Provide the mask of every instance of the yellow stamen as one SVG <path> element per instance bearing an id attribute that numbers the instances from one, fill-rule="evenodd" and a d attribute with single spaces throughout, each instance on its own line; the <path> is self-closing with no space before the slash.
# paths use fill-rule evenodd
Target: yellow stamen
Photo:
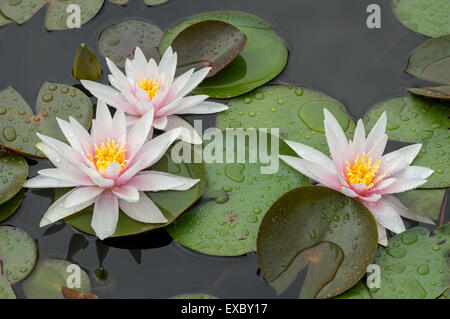
<path id="1" fill-rule="evenodd" d="M 108 138 L 106 144 L 102 142 L 101 146 L 95 145 L 95 155 L 89 154 L 85 154 L 95 166 L 102 175 L 111 162 L 117 162 L 119 165 L 122 171 L 127 163 L 126 156 L 127 151 L 123 145 L 121 146 L 114 141 Z"/>
<path id="2" fill-rule="evenodd" d="M 154 79 L 150 79 L 144 78 L 140 80 L 137 83 L 141 89 L 142 88 L 145 92 L 146 91 L 151 101 L 154 98 L 160 89 L 161 88 L 161 84 L 156 80 Z"/>
<path id="3" fill-rule="evenodd" d="M 357 156 L 354 160 L 353 166 L 350 162 L 346 161 L 347 166 L 346 169 L 346 173 L 349 184 L 353 185 L 363 183 L 367 186 L 368 189 L 373 188 L 375 183 L 385 176 L 379 176 L 375 178 L 376 173 L 377 173 L 381 163 L 381 160 L 373 164 L 371 156 L 366 161 L 366 155 L 364 152 L 361 157 Z"/>

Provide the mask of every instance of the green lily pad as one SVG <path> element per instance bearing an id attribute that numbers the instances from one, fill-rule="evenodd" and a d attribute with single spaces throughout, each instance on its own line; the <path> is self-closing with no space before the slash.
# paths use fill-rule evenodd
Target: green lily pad
<path id="1" fill-rule="evenodd" d="M 8 218 L 15 213 L 20 206 L 24 198 L 24 191 L 22 188 L 16 195 L 6 202 L 2 204 L 0 204 L 0 222 L 2 222 Z"/>
<path id="2" fill-rule="evenodd" d="M 211 197 L 215 199 L 195 207 L 181 216 L 170 226 L 166 228 L 172 238 L 182 245 L 199 252 L 210 255 L 227 256 L 237 256 L 256 250 L 256 239 L 259 226 L 264 215 L 275 200 L 283 193 L 297 186 L 309 184 L 309 179 L 299 173 L 278 159 L 277 153 L 271 151 L 279 145 L 279 153 L 285 155 L 295 155 L 290 147 L 277 137 L 268 134 L 267 138 L 258 136 L 258 130 L 253 138 L 247 138 L 244 145 L 234 144 L 236 145 L 217 149 L 226 158 L 226 148 L 231 154 L 236 154 L 237 150 L 249 150 L 249 146 L 255 147 L 261 141 L 267 141 L 268 149 L 267 154 L 271 154 L 279 165 L 276 173 L 262 174 L 262 168 L 267 168 L 270 164 L 266 161 L 262 162 L 260 157 L 251 164 L 248 151 L 245 151 L 245 161 L 230 163 L 205 163 L 207 173 L 206 186 L 208 190 L 204 197 Z M 204 153 L 209 153 L 217 140 L 225 145 L 231 141 L 234 137 L 229 137 L 225 134 L 216 136 L 210 142 L 203 141 Z M 264 154 L 261 147 L 258 155 Z M 222 155 L 217 153 L 216 158 Z"/>
<path id="3" fill-rule="evenodd" d="M 3 299 L 16 299 L 16 296 L 9 282 L 5 277 L 0 274 L 0 300 Z M 0 268 L 1 270 L 1 266 L 0 264 Z"/>
<path id="4" fill-rule="evenodd" d="M 160 228 L 168 225 L 192 205 L 203 195 L 205 187 L 205 168 L 203 164 L 176 164 L 170 159 L 170 150 L 158 163 L 151 167 L 151 170 L 160 171 L 195 179 L 202 179 L 199 183 L 187 191 L 173 191 L 147 192 L 147 195 L 154 201 L 168 221 L 166 224 L 147 224 L 136 221 L 120 211 L 118 223 L 116 231 L 112 237 L 116 237 L 132 235 Z M 92 206 L 65 219 L 69 224 L 78 229 L 91 235 L 95 235 L 94 229 L 90 226 L 93 212 L 93 206 Z M 56 200 L 69 190 L 66 189 L 55 189 Z"/>
<path id="5" fill-rule="evenodd" d="M 27 156 L 38 157 L 45 157 L 35 146 L 40 141 L 36 133 L 40 133 L 46 135 L 65 141 L 65 138 L 59 128 L 56 118 L 68 120 L 71 115 L 87 129 L 91 126 L 93 109 L 91 101 L 83 92 L 76 88 L 62 84 L 58 84 L 45 82 L 40 89 L 36 105 L 36 116 L 19 93 L 10 87 L 0 92 L 0 127 L 2 127 L 2 131 L 0 135 L 0 144 L 9 149 Z"/>
<path id="6" fill-rule="evenodd" d="M 450 100 L 450 86 L 442 86 L 438 87 L 434 87 L 414 88 L 408 88 L 407 90 L 411 93 L 417 95 L 426 97 L 431 98 L 446 100 Z"/>
<path id="7" fill-rule="evenodd" d="M 450 33 L 449 15 L 450 9 L 450 2 L 447 0 L 391 0 L 394 13 L 401 23 L 410 29 L 419 33 L 432 37 L 438 37 Z"/>
<path id="8" fill-rule="evenodd" d="M 258 89 L 241 97 L 236 98 L 227 104 L 229 109 L 217 115 L 216 125 L 219 129 L 243 127 L 244 128 L 279 128 L 282 139 L 300 142 L 323 152 L 328 153 L 328 147 L 325 136 L 323 123 L 324 119 L 323 108 L 327 108 L 337 119 L 347 136 L 353 136 L 355 125 L 342 104 L 323 93 L 306 88 L 282 85 L 274 85 Z"/>
<path id="9" fill-rule="evenodd" d="M 446 84 L 450 84 L 450 35 L 446 35 L 441 37 L 429 40 L 413 51 L 413 52 L 409 58 L 408 65 L 405 71 L 406 72 L 419 78 L 427 80 Z"/>
<path id="10" fill-rule="evenodd" d="M 130 1 L 128 0 L 109 0 L 109 2 L 120 5 L 124 5 L 128 3 Z"/>
<path id="11" fill-rule="evenodd" d="M 437 299 L 450 299 L 450 289 L 448 289 Z"/>
<path id="12" fill-rule="evenodd" d="M 0 3 L 0 9 L 5 16 L 13 20 L 19 24 L 23 24 L 31 18 L 43 7 L 48 3 L 48 8 L 46 16 L 46 26 L 47 30 L 66 30 L 70 28 L 67 25 L 67 20 L 70 14 L 66 12 L 68 5 L 74 4 L 80 6 L 81 16 L 81 24 L 86 23 L 96 15 L 103 5 L 104 0 L 6 0 L 1 2 Z"/>
<path id="13" fill-rule="evenodd" d="M 420 215 L 427 216 L 431 217 L 433 219 L 437 219 L 441 211 L 441 207 L 443 202 L 446 191 L 446 189 L 415 189 L 403 193 L 395 194 L 401 201 L 404 205 L 414 212 Z"/>
<path id="14" fill-rule="evenodd" d="M 96 81 L 101 77 L 102 71 L 99 63 L 96 56 L 92 51 L 86 44 L 82 43 L 79 48 L 77 54 L 76 58 L 74 63 L 73 72 L 74 77 L 78 80 L 87 80 Z"/>
<path id="15" fill-rule="evenodd" d="M 69 278 L 74 272 L 68 272 L 68 268 L 72 263 L 64 260 L 52 258 L 48 258 L 39 261 L 33 273 L 22 283 L 23 291 L 28 299 L 65 299 L 65 298 L 62 292 L 62 286 L 66 286 Z M 89 277 L 82 268 L 80 274 L 81 275 L 80 282 L 81 287 L 76 289 L 85 294 L 89 294 L 91 289 L 91 285 Z"/>
<path id="16" fill-rule="evenodd" d="M 186 294 L 179 295 L 169 298 L 172 299 L 189 299 L 187 300 L 196 299 L 218 299 L 217 297 L 206 294 L 200 293 L 188 293 Z"/>
<path id="17" fill-rule="evenodd" d="M 410 229 L 390 239 L 389 244 L 386 248 L 380 248 L 375 256 L 374 263 L 379 265 L 381 269 L 381 283 L 380 288 L 369 291 L 374 299 L 433 299 L 439 297 L 448 287 L 448 255 L 450 251 L 450 223 L 437 229 L 434 236 L 430 236 L 430 232 L 424 228 L 416 228 Z"/>
<path id="18" fill-rule="evenodd" d="M 450 103 L 442 101 L 428 99 L 412 96 L 395 98 L 381 103 L 371 108 L 364 118 L 364 122 L 367 130 L 371 129 L 381 114 L 386 110 L 387 116 L 387 129 L 386 133 L 391 140 L 414 143 L 422 143 L 422 147 L 419 154 L 414 161 L 412 165 L 424 166 L 435 170 L 434 174 L 429 177 L 427 183 L 421 186 L 421 188 L 441 188 L 450 186 L 450 160 L 448 147 L 450 140 L 448 129 L 450 126 Z"/>
<path id="19" fill-rule="evenodd" d="M 169 0 L 144 0 L 144 3 L 148 6 L 156 6 L 164 3 L 168 1 Z"/>
<path id="20" fill-rule="evenodd" d="M 248 41 L 244 48 L 236 58 L 226 67 L 215 76 L 205 80 L 194 90 L 194 94 L 206 94 L 214 98 L 227 98 L 237 96 L 250 91 L 268 82 L 278 75 L 284 68 L 287 62 L 288 51 L 283 41 L 275 32 L 269 24 L 257 17 L 246 13 L 229 11 L 221 11 L 217 12 L 209 12 L 192 17 L 178 24 L 167 31 L 161 41 L 159 49 L 161 54 L 170 46 L 175 38 L 184 30 L 188 27 L 196 23 L 207 20 L 218 20 L 231 24 L 236 27 L 247 36 Z"/>
<path id="21" fill-rule="evenodd" d="M 30 274 L 35 265 L 37 257 L 37 249 L 35 241 L 31 236 L 21 229 L 11 226 L 0 226 L 0 259 L 2 266 L 3 274 L 10 283 L 13 284 L 20 282 Z"/>
<path id="22" fill-rule="evenodd" d="M 351 288 L 343 293 L 335 297 L 332 298 L 334 299 L 372 299 L 368 289 L 366 285 L 364 284 L 362 280 L 355 285 Z"/>
<path id="23" fill-rule="evenodd" d="M 119 67 L 124 68 L 125 66 L 126 59 L 132 59 L 134 56 L 134 51 L 137 46 L 142 49 L 148 59 L 150 58 L 159 59 L 159 54 L 157 48 L 163 34 L 161 30 L 152 24 L 138 20 L 126 20 L 109 26 L 102 31 L 99 40 L 99 48 L 102 55 L 109 58 Z"/>
<path id="24" fill-rule="evenodd" d="M 0 13 L 0 26 L 2 26 L 8 24 L 12 22 L 12 20 L 8 19 L 6 16 L 5 17 L 1 11 Z"/>
<path id="25" fill-rule="evenodd" d="M 305 282 L 300 293 L 300 298 L 327 298 L 335 296 L 354 286 L 364 275 L 376 252 L 378 239 L 377 225 L 370 211 L 358 201 L 351 199 L 336 191 L 322 186 L 302 186 L 294 189 L 286 193 L 275 202 L 264 217 L 259 230 L 257 244 L 257 251 L 260 267 L 266 281 L 270 284 L 280 293 L 289 287 L 295 280 L 301 270 L 308 266 Z"/>
<path id="26" fill-rule="evenodd" d="M 0 154 L 0 205 L 6 202 L 12 198 L 20 191 L 26 180 L 28 175 L 28 165 L 26 161 L 22 156 L 15 154 Z"/>

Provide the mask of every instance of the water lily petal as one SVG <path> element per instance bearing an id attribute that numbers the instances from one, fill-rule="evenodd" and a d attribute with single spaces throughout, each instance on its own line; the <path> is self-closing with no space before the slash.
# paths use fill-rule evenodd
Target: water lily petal
<path id="1" fill-rule="evenodd" d="M 136 97 L 132 94 L 131 93 L 131 87 L 128 79 L 119 69 L 109 58 L 105 58 L 109 69 L 114 79 L 112 85 L 114 82 L 114 86 L 118 89 L 128 102 L 132 103 L 136 103 L 137 101 Z"/>
<path id="2" fill-rule="evenodd" d="M 123 200 L 119 200 L 119 204 L 122 211 L 130 217 L 138 221 L 145 223 L 166 223 L 168 220 L 164 216 L 160 210 L 153 202 L 144 192 L 140 192 L 139 201 L 135 203 L 131 203 Z"/>
<path id="3" fill-rule="evenodd" d="M 129 156 L 128 160 L 131 160 L 134 156 L 141 148 L 149 136 L 150 131 L 152 126 L 154 115 L 154 110 L 152 109 L 146 113 L 131 127 L 128 133 L 127 138 L 127 143 L 128 156 Z"/>
<path id="4" fill-rule="evenodd" d="M 395 158 L 402 158 L 401 162 L 402 163 L 395 168 L 396 169 L 392 169 L 388 172 L 392 175 L 409 166 L 416 157 L 418 154 L 421 148 L 422 144 L 414 144 L 402 148 L 396 151 L 387 154 L 382 157 L 382 163 L 385 163 L 390 161 L 394 159 Z"/>
<path id="5" fill-rule="evenodd" d="M 396 179 L 396 181 L 390 185 L 382 189 L 376 191 L 380 194 L 388 194 L 399 193 L 404 192 L 408 190 L 414 189 L 428 182 L 424 179 Z"/>
<path id="6" fill-rule="evenodd" d="M 119 211 L 118 200 L 117 196 L 111 192 L 106 191 L 96 198 L 91 225 L 99 239 L 102 240 L 113 235 L 116 229 L 119 215 Z"/>
<path id="7" fill-rule="evenodd" d="M 168 120 L 166 116 L 160 116 L 162 117 L 155 118 L 152 125 L 157 129 L 160 130 L 165 130 L 168 122 Z"/>
<path id="8" fill-rule="evenodd" d="M 224 104 L 214 102 L 204 101 L 200 103 L 193 106 L 178 109 L 176 113 L 179 114 L 211 114 L 221 112 L 229 109 L 229 107 Z"/>
<path id="9" fill-rule="evenodd" d="M 108 179 L 112 179 L 114 180 L 118 178 L 121 172 L 121 169 L 120 164 L 114 161 L 115 162 L 110 163 L 106 169 L 103 173 L 104 177 Z"/>
<path id="10" fill-rule="evenodd" d="M 374 163 L 378 161 L 382 156 L 386 146 L 388 140 L 388 136 L 385 134 L 383 134 L 380 139 L 377 140 L 374 144 L 371 149 L 369 149 L 367 154 L 367 158 L 372 158 L 372 162 Z"/>
<path id="11" fill-rule="evenodd" d="M 353 141 L 349 142 L 348 153 L 348 154 L 347 158 L 351 160 L 352 159 L 353 159 L 358 155 L 364 152 L 366 152 L 365 137 L 365 131 L 363 121 L 359 118 L 355 131 Z"/>
<path id="12" fill-rule="evenodd" d="M 158 117 L 161 116 L 165 116 L 175 114 L 181 114 L 182 111 L 189 108 L 194 107 L 202 102 L 208 98 L 208 96 L 206 95 L 192 95 L 194 96 L 190 96 L 180 99 L 176 100 L 160 109 L 157 113 Z"/>
<path id="13" fill-rule="evenodd" d="M 303 144 L 291 141 L 285 140 L 286 144 L 288 144 L 300 157 L 304 159 L 318 164 L 322 166 L 326 169 L 333 173 L 337 173 L 334 168 L 334 164 L 332 160 L 322 153 L 313 148 Z"/>
<path id="14" fill-rule="evenodd" d="M 94 184 L 88 176 L 77 170 L 64 168 L 50 168 L 48 169 L 43 169 L 38 171 L 38 174 L 44 176 L 54 179 L 60 180 L 72 184 L 76 184 L 76 186 L 93 186 Z"/>
<path id="15" fill-rule="evenodd" d="M 70 145 L 75 149 L 80 152 L 84 152 L 77 138 L 76 137 L 72 127 L 70 123 L 67 121 L 57 118 L 57 122 L 63 134 L 66 138 Z"/>
<path id="16" fill-rule="evenodd" d="M 199 179 L 193 179 L 185 177 L 175 175 L 163 172 L 155 171 L 143 171 L 138 174 L 128 181 L 127 185 L 131 185 L 135 187 L 140 191 L 151 191 L 155 192 L 167 190 L 175 190 L 182 191 L 190 189 L 200 181 Z"/>
<path id="17" fill-rule="evenodd" d="M 167 116 L 167 122 L 166 126 L 163 130 L 168 131 L 177 128 L 183 128 L 180 134 L 180 139 L 185 142 L 198 145 L 203 143 L 202 139 L 200 135 L 190 123 L 179 117 L 175 115 Z"/>
<path id="18" fill-rule="evenodd" d="M 194 72 L 187 84 L 180 90 L 176 96 L 177 98 L 179 97 L 183 97 L 187 94 L 189 93 L 201 83 L 205 78 L 211 69 L 210 67 L 207 67 Z"/>
<path id="19" fill-rule="evenodd" d="M 78 186 L 78 183 L 74 182 L 70 182 L 52 178 L 44 176 L 39 175 L 28 180 L 24 183 L 23 187 L 28 188 L 57 188 L 74 187 Z"/>
<path id="20" fill-rule="evenodd" d="M 93 139 L 87 130 L 77 121 L 72 117 L 69 118 L 72 128 L 73 132 L 81 147 L 83 153 L 88 154 L 88 153 L 92 153 L 94 149 L 94 143 Z"/>
<path id="21" fill-rule="evenodd" d="M 47 144 L 43 142 L 40 142 L 36 144 L 36 148 L 38 148 L 49 160 L 55 167 L 65 169 L 73 169 L 75 166 L 59 154 L 60 153 L 52 148 L 54 147 L 52 147 Z"/>
<path id="22" fill-rule="evenodd" d="M 362 202 L 371 212 L 375 218 L 377 222 L 381 224 L 384 227 L 396 233 L 400 233 L 406 230 L 403 222 L 398 212 L 394 208 L 389 205 L 382 199 L 375 202 Z"/>
<path id="23" fill-rule="evenodd" d="M 112 191 L 118 198 L 124 200 L 128 202 L 137 202 L 139 199 L 139 194 L 138 190 L 134 186 L 127 184 L 128 185 L 123 185 L 119 187 L 113 188 Z"/>
<path id="24" fill-rule="evenodd" d="M 65 199 L 64 204 L 65 208 L 69 208 L 72 207 L 77 206 L 87 201 L 89 201 L 93 200 L 98 196 L 104 192 L 103 188 L 89 186 L 87 187 L 80 187 L 76 188 L 73 192 L 71 192 L 69 196 Z"/>
<path id="25" fill-rule="evenodd" d="M 383 112 L 383 113 L 379 118 L 368 135 L 366 141 L 366 150 L 370 150 L 375 144 L 385 133 L 386 129 L 387 117 L 386 112 Z"/>
<path id="26" fill-rule="evenodd" d="M 404 169 L 393 175 L 393 177 L 400 179 L 426 179 L 431 176 L 434 172 L 435 171 L 426 167 L 418 166 L 408 166 L 408 167 Z"/>
<path id="27" fill-rule="evenodd" d="M 434 225 L 435 224 L 433 220 L 429 217 L 418 214 L 414 212 L 413 212 L 404 205 L 397 197 L 390 195 L 386 195 L 382 197 L 384 201 L 385 201 L 399 213 L 402 217 L 406 218 L 423 223 Z"/>
<path id="28" fill-rule="evenodd" d="M 339 124 L 332 114 L 328 110 L 324 108 L 324 112 L 325 120 L 324 119 L 325 134 L 328 144 L 330 150 L 331 156 L 334 162 L 336 169 L 339 174 L 344 171 L 345 165 L 346 157 L 348 153 L 348 142 L 344 132 Z"/>
<path id="29" fill-rule="evenodd" d="M 116 185 L 121 185 L 125 184 L 125 183 L 139 172 L 145 168 L 144 165 L 144 161 L 145 160 L 141 159 L 131 165 L 127 165 L 126 169 L 117 180 Z"/>
<path id="30" fill-rule="evenodd" d="M 133 64 L 133 68 L 132 68 L 134 80 L 138 81 L 145 78 L 146 76 L 147 65 L 148 63 L 146 58 L 144 54 L 140 48 L 136 47 L 134 55 Z"/>
<path id="31" fill-rule="evenodd" d="M 381 245 L 386 246 L 388 245 L 388 241 L 387 236 L 386 229 L 381 225 L 377 222 L 378 236 L 378 243 Z"/>

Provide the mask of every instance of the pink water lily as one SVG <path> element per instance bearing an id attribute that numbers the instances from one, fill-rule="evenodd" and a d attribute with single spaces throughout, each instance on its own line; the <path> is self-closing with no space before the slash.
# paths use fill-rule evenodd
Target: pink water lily
<path id="1" fill-rule="evenodd" d="M 98 238 L 103 239 L 114 234 L 117 226 L 120 209 L 131 218 L 143 223 L 167 223 L 166 219 L 159 209 L 144 192 L 148 191 L 153 192 L 165 190 L 186 190 L 198 183 L 199 179 L 191 179 L 157 171 L 145 170 L 160 160 L 173 142 L 179 138 L 182 128 L 174 129 L 150 140 L 148 138 L 153 119 L 153 111 L 148 112 L 128 128 L 124 112 L 119 108 L 112 118 L 105 102 L 99 101 L 95 118 L 92 122 L 91 134 L 74 119 L 70 117 L 70 122 L 58 119 L 59 126 L 70 145 L 53 138 L 38 134 L 41 141 L 37 146 L 57 168 L 38 170 L 39 175 L 28 180 L 24 186 L 30 188 L 50 188 L 75 187 L 52 204 L 43 217 L 40 226 L 43 227 L 76 213 L 93 204 L 94 208 L 91 224 Z"/>
<path id="2" fill-rule="evenodd" d="M 387 120 L 386 113 L 383 113 L 366 138 L 364 126 L 361 118 L 357 124 L 353 141 L 348 141 L 338 122 L 328 110 L 324 109 L 324 122 L 325 134 L 331 155 L 331 159 L 320 152 L 308 146 L 296 142 L 285 141 L 301 158 L 280 155 L 281 159 L 300 172 L 323 185 L 341 192 L 347 196 L 361 201 L 371 212 L 377 221 L 380 244 L 387 245 L 386 228 L 398 234 L 404 231 L 405 227 L 401 216 L 406 218 L 425 223 L 434 224 L 431 218 L 419 215 L 411 211 L 396 197 L 391 194 L 404 192 L 418 187 L 426 183 L 427 179 L 434 171 L 425 167 L 410 165 L 418 154 L 422 144 L 410 145 L 396 151 L 383 155 L 388 138 L 385 133 Z"/>
<path id="3" fill-rule="evenodd" d="M 154 112 L 153 128 L 166 131 L 178 127 L 183 127 L 181 138 L 188 143 L 201 144 L 202 140 L 200 136 L 190 124 L 175 114 L 207 114 L 221 112 L 229 108 L 222 104 L 206 101 L 208 95 L 198 95 L 186 96 L 203 81 L 211 68 L 204 68 L 195 72 L 191 69 L 175 79 L 175 74 L 177 66 L 177 55 L 170 46 L 166 51 L 158 66 L 154 59 L 147 60 L 140 48 L 136 48 L 133 60 L 126 59 L 125 71 L 126 75 L 121 72 L 113 62 L 106 58 L 110 71 L 109 80 L 112 86 L 103 85 L 92 81 L 81 81 L 84 86 L 96 97 L 105 101 L 113 107 L 122 109 L 126 113 L 129 126 L 134 123 L 148 112 Z"/>

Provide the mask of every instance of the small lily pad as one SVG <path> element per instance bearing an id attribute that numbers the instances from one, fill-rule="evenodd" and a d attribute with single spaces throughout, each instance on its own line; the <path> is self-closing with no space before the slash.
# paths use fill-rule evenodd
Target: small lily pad
<path id="1" fill-rule="evenodd" d="M 213 76 L 234 60 L 244 47 L 247 41 L 247 37 L 236 27 L 226 22 L 215 20 L 206 20 L 194 24 L 188 27 L 179 33 L 172 43 L 172 48 L 178 55 L 178 66 L 185 68 L 191 66 L 200 65 L 203 67 L 212 67 L 207 77 Z"/>
<path id="2" fill-rule="evenodd" d="M 144 0 L 144 3 L 148 6 L 156 6 L 164 3 L 168 1 L 169 0 Z"/>
<path id="3" fill-rule="evenodd" d="M 255 138 L 246 138 L 245 145 L 228 145 L 222 148 L 218 147 L 215 154 L 216 158 L 223 155 L 225 160 L 227 151 L 234 154 L 239 150 L 245 150 L 245 160 L 231 163 L 219 163 L 205 163 L 207 174 L 206 180 L 207 194 L 213 197 L 211 201 L 202 203 L 181 216 L 170 226 L 166 228 L 169 233 L 178 243 L 191 249 L 208 255 L 227 256 L 237 256 L 256 250 L 256 239 L 259 226 L 264 215 L 272 204 L 280 195 L 289 190 L 300 185 L 309 185 L 309 179 L 278 159 L 277 151 L 284 155 L 294 155 L 292 149 L 280 139 L 269 134 L 266 138 L 259 136 L 258 131 L 254 131 Z M 274 165 L 279 165 L 275 173 L 262 174 L 262 168 L 266 168 L 271 165 L 268 161 L 262 162 L 261 156 L 252 163 L 249 156 L 250 150 L 258 146 L 261 141 L 268 146 L 267 154 L 274 157 Z M 216 139 L 225 145 L 235 138 L 231 136 L 229 138 L 225 132 L 218 131 L 218 135 L 203 143 L 204 153 L 207 154 L 216 143 Z M 258 155 L 265 154 L 260 146 Z"/>
<path id="4" fill-rule="evenodd" d="M 7 277 L 2 276 L 0 272 L 0 300 L 5 299 L 16 299 L 16 296 L 9 282 L 6 278 Z M 1 269 L 1 263 L 0 265 L 0 271 Z"/>
<path id="5" fill-rule="evenodd" d="M 426 97 L 431 98 L 446 100 L 450 100 L 450 86 L 442 86 L 438 87 L 434 87 L 414 88 L 408 88 L 407 90 L 411 93 L 417 95 Z"/>
<path id="6" fill-rule="evenodd" d="M 37 257 L 37 248 L 34 239 L 24 231 L 18 228 L 11 226 L 0 226 L 0 261 L 2 265 L 3 274 L 10 283 L 13 284 L 20 282 L 30 274 L 35 265 Z"/>
<path id="7" fill-rule="evenodd" d="M 450 159 L 448 146 L 450 141 L 448 130 L 450 126 L 450 102 L 428 99 L 412 96 L 405 96 L 392 99 L 381 103 L 371 108 L 364 118 L 364 123 L 368 132 L 371 129 L 383 112 L 386 111 L 387 115 L 387 129 L 386 133 L 391 140 L 414 143 L 422 143 L 422 147 L 419 154 L 414 161 L 413 165 L 428 167 L 436 171 L 428 179 L 427 183 L 421 186 L 421 188 L 442 188 L 450 186 Z"/>
<path id="8" fill-rule="evenodd" d="M 147 58 L 153 58 L 159 61 L 159 55 L 157 49 L 163 34 L 161 30 L 152 24 L 138 20 L 126 20 L 109 26 L 102 31 L 99 40 L 99 48 L 102 55 L 109 58 L 119 67 L 124 68 L 125 66 L 126 59 L 132 59 L 134 56 L 134 51 L 136 47 L 142 48 Z"/>
<path id="9" fill-rule="evenodd" d="M 74 63 L 73 72 L 74 77 L 78 80 L 87 80 L 96 81 L 101 77 L 102 71 L 99 63 L 96 56 L 92 51 L 87 45 L 83 43 L 80 46 L 77 53 L 76 58 Z"/>
<path id="10" fill-rule="evenodd" d="M 2 222 L 8 218 L 15 213 L 20 206 L 24 198 L 24 190 L 22 189 L 13 197 L 6 202 L 2 204 L 0 204 L 0 222 Z"/>
<path id="11" fill-rule="evenodd" d="M 394 13 L 401 23 L 410 29 L 419 33 L 432 37 L 437 37 L 448 34 L 450 33 L 449 15 L 450 9 L 450 2 L 447 0 L 391 0 Z"/>
<path id="12" fill-rule="evenodd" d="M 413 51 L 413 52 L 409 58 L 408 65 L 405 71 L 406 72 L 419 78 L 440 83 L 449 84 L 450 86 L 450 35 L 446 35 L 441 37 L 429 40 Z M 448 22 L 447 26 L 450 26 Z"/>
<path id="13" fill-rule="evenodd" d="M 40 141 L 36 133 L 50 136 L 64 141 L 65 139 L 57 123 L 56 118 L 68 120 L 71 115 L 86 128 L 90 128 L 93 110 L 91 101 L 83 92 L 76 88 L 62 84 L 45 82 L 40 89 L 36 105 L 36 115 L 19 93 L 10 87 L 0 92 L 0 127 L 2 127 L 2 131 L 0 135 L 0 144 L 9 149 L 27 156 L 38 157 L 45 157 L 35 146 Z"/>
<path id="14" fill-rule="evenodd" d="M 128 0 L 109 0 L 109 2 L 120 5 L 124 5 L 128 3 L 130 1 Z"/>
<path id="15" fill-rule="evenodd" d="M 381 247 L 375 256 L 374 263 L 379 265 L 381 269 L 381 283 L 380 288 L 375 288 L 370 291 L 373 298 L 378 299 L 433 299 L 439 297 L 448 287 L 449 270 L 448 269 L 448 255 L 450 251 L 450 223 L 437 229 L 434 236 L 430 236 L 430 232 L 424 228 L 416 228 L 410 229 L 390 239 L 387 247 Z"/>
<path id="16" fill-rule="evenodd" d="M 0 13 L 0 26 L 2 26 L 8 24 L 12 22 L 12 20 L 8 19 L 6 16 L 5 17 L 1 11 Z"/>
<path id="17" fill-rule="evenodd" d="M 6 202 L 15 196 L 21 189 L 25 182 L 28 175 L 28 165 L 26 161 L 22 156 L 15 154 L 0 154 L 0 205 Z"/>
<path id="18" fill-rule="evenodd" d="M 192 300 L 199 299 L 218 299 L 217 297 L 206 294 L 200 293 L 188 293 L 186 294 L 179 295 L 169 298 L 172 299 L 188 299 L 186 300 L 194 299 Z"/>
<path id="19" fill-rule="evenodd" d="M 441 211 L 441 207 L 443 202 L 446 191 L 446 189 L 415 189 L 402 193 L 396 194 L 403 204 L 407 207 L 412 211 L 420 215 L 427 216 L 431 217 L 433 219 L 437 219 Z"/>
<path id="20" fill-rule="evenodd" d="M 268 82 L 278 75 L 284 68 L 287 62 L 288 55 L 288 51 L 283 41 L 275 32 L 269 24 L 263 20 L 253 15 L 241 12 L 225 11 L 208 12 L 190 18 L 176 25 L 167 31 L 161 41 L 159 49 L 161 54 L 170 46 L 175 38 L 184 30 L 190 26 L 199 22 L 209 20 L 216 20 L 225 22 L 233 25 L 246 35 L 248 40 L 244 48 L 236 58 L 221 71 L 213 77 L 205 80 L 194 90 L 194 94 L 205 94 L 215 98 L 228 98 L 240 95 L 250 91 Z"/>
<path id="21" fill-rule="evenodd" d="M 355 285 L 354 286 L 343 293 L 335 297 L 332 298 L 334 299 L 372 299 L 368 289 L 366 285 L 364 284 L 362 280 Z"/>
<path id="22" fill-rule="evenodd" d="M 22 283 L 23 291 L 28 299 L 63 299 L 65 298 L 62 291 L 62 287 L 67 285 L 68 277 L 74 273 L 69 267 L 74 264 L 64 260 L 52 258 L 48 258 L 39 261 L 33 273 Z M 83 269 L 81 269 L 80 276 L 81 274 L 80 283 L 81 287 L 76 289 L 85 294 L 89 294 L 91 289 L 91 285 L 89 277 Z"/>
<path id="23" fill-rule="evenodd" d="M 335 296 L 354 286 L 365 274 L 367 266 L 371 263 L 377 249 L 378 235 L 376 222 L 368 209 L 358 201 L 351 199 L 336 191 L 322 186 L 302 186 L 294 189 L 286 193 L 275 202 L 264 217 L 259 230 L 257 244 L 257 251 L 260 267 L 266 281 L 270 284 L 280 293 L 287 289 L 295 280 L 301 270 L 308 266 L 305 283 L 301 289 L 300 298 L 327 298 Z"/>

